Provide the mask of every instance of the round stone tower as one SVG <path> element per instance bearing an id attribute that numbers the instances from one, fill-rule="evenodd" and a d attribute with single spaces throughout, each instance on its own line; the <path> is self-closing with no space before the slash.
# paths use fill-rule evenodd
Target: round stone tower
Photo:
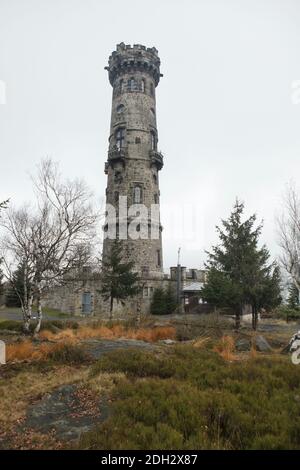
<path id="1" fill-rule="evenodd" d="M 109 58 L 109 63 L 106 69 L 109 75 L 109 81 L 113 88 L 112 107 L 108 157 L 105 167 L 107 177 L 106 204 L 115 208 L 117 221 L 116 228 L 116 237 L 122 240 L 124 251 L 124 256 L 135 263 L 135 271 L 139 272 L 143 278 L 163 278 L 162 244 L 161 235 L 162 230 L 159 217 L 159 172 L 163 166 L 163 155 L 157 150 L 158 136 L 156 121 L 156 106 L 155 91 L 160 79 L 160 61 L 157 50 L 140 45 L 131 46 L 120 43 Z M 107 221 L 104 227 L 105 234 L 103 249 L 103 257 L 108 253 L 115 234 L 109 233 Z M 127 212 L 123 212 L 126 205 Z"/>

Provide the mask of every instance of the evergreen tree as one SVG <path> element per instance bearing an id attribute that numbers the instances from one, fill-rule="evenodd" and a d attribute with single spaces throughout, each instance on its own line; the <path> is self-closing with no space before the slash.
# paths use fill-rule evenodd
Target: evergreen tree
<path id="1" fill-rule="evenodd" d="M 113 306 L 114 299 L 123 303 L 124 303 L 126 299 L 139 293 L 140 288 L 139 283 L 138 274 L 133 272 L 134 262 L 123 262 L 123 250 L 121 242 L 119 240 L 115 240 L 111 248 L 109 256 L 103 260 L 102 266 L 101 285 L 100 292 L 105 300 L 110 300 L 110 318 L 112 318 Z"/>
<path id="2" fill-rule="evenodd" d="M 165 291 L 161 287 L 154 289 L 150 310 L 152 314 L 157 315 L 162 315 L 166 313 L 166 298 Z"/>
<path id="3" fill-rule="evenodd" d="M 288 302 L 288 306 L 292 309 L 299 309 L 299 291 L 295 284 L 293 283 L 292 282 L 289 286 L 288 291 L 289 291 Z"/>
<path id="4" fill-rule="evenodd" d="M 171 284 L 169 283 L 167 288 L 165 292 L 165 312 L 166 314 L 170 314 L 174 312 L 177 306 L 176 296 L 173 288 Z"/>
<path id="5" fill-rule="evenodd" d="M 208 270 L 208 278 L 200 296 L 206 301 L 220 307 L 229 307 L 234 309 L 236 313 L 236 326 L 239 327 L 243 305 L 251 304 L 253 313 L 253 328 L 256 328 L 258 311 L 262 307 L 266 308 L 280 302 L 280 282 L 279 273 L 274 264 L 268 264 L 270 255 L 266 247 L 259 248 L 258 243 L 262 228 L 262 223 L 255 228 L 256 216 L 253 215 L 243 222 L 242 220 L 244 205 L 237 200 L 228 220 L 222 220 L 222 227 L 217 227 L 220 244 L 212 248 L 212 252 L 208 253 L 208 260 L 206 266 Z"/>
<path id="6" fill-rule="evenodd" d="M 25 292 L 29 293 L 31 285 L 27 277 L 27 289 L 25 289 L 24 281 L 25 273 L 25 268 L 23 264 L 20 264 L 14 273 L 13 273 L 11 282 L 9 284 L 8 290 L 6 296 L 6 306 L 11 307 L 22 307 L 22 301 L 25 305 L 28 301 L 28 299 L 25 299 Z"/>
<path id="7" fill-rule="evenodd" d="M 238 309 L 242 301 L 242 292 L 239 285 L 233 282 L 228 275 L 212 266 L 211 266 L 207 274 L 207 279 L 205 284 L 201 291 L 201 297 L 207 302 L 219 308 L 226 307 L 232 309 Z"/>

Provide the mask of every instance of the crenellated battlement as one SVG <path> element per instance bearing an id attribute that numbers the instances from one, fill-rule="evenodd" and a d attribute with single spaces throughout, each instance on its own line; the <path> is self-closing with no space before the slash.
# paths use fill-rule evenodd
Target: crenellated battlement
<path id="1" fill-rule="evenodd" d="M 157 57 L 158 57 L 158 52 L 156 48 L 154 47 L 150 48 L 146 48 L 146 46 L 139 44 L 134 44 L 133 46 L 129 45 L 125 45 L 125 43 L 121 43 L 116 46 L 116 51 L 115 51 L 111 54 L 113 55 L 119 52 L 127 51 L 131 50 L 132 51 L 146 51 L 153 54 Z"/>
<path id="2" fill-rule="evenodd" d="M 150 74 L 154 79 L 156 87 L 159 82 L 160 77 L 164 76 L 160 73 L 160 60 L 158 56 L 158 52 L 155 47 L 149 48 L 139 44 L 129 45 L 125 45 L 125 43 L 121 43 L 116 46 L 116 50 L 109 56 L 108 66 L 105 67 L 109 74 L 109 80 L 112 86 L 113 86 L 115 79 L 125 73 L 131 73 L 137 70 Z"/>

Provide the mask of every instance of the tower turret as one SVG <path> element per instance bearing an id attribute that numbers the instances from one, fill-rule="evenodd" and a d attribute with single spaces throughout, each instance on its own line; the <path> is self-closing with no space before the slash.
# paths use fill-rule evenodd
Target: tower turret
<path id="1" fill-rule="evenodd" d="M 109 141 L 108 158 L 105 164 L 105 172 L 107 176 L 106 203 L 116 208 L 117 217 L 117 237 L 123 240 L 124 252 L 126 258 L 135 262 L 135 270 L 148 277 L 159 278 L 163 274 L 161 228 L 159 217 L 154 221 L 151 217 L 151 211 L 159 215 L 159 172 L 163 166 L 163 156 L 157 149 L 158 140 L 155 91 L 160 79 L 160 60 L 156 49 L 138 45 L 131 46 L 121 43 L 111 55 L 106 69 L 109 75 L 109 81 L 113 88 L 111 122 Z M 141 205 L 141 214 L 147 233 L 137 223 L 135 236 L 128 235 L 126 239 L 121 235 L 121 227 L 129 226 L 133 218 L 132 205 Z M 127 196 L 128 217 L 119 211 L 120 197 Z M 106 236 L 104 240 L 103 253 L 105 257 L 113 240 Z M 103 230 L 108 230 L 106 224 Z M 155 222 L 157 226 L 155 231 Z"/>

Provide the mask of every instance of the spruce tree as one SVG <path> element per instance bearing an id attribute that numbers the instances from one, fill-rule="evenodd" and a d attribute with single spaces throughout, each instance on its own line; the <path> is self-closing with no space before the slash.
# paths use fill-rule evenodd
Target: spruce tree
<path id="1" fill-rule="evenodd" d="M 166 297 L 164 289 L 159 287 L 159 288 L 154 289 L 150 309 L 151 313 L 155 315 L 164 315 L 166 312 Z"/>
<path id="2" fill-rule="evenodd" d="M 288 306 L 292 309 L 299 309 L 299 291 L 295 284 L 291 282 L 288 288 L 289 293 L 288 298 L 288 302 L 287 300 Z"/>
<path id="3" fill-rule="evenodd" d="M 100 292 L 105 300 L 110 300 L 110 318 L 112 318 L 114 299 L 124 304 L 126 299 L 135 295 L 140 291 L 138 273 L 133 272 L 134 264 L 133 262 L 125 262 L 124 258 L 122 245 L 120 241 L 116 239 L 113 243 L 109 254 L 103 261 L 102 265 L 101 286 Z"/>
<path id="4" fill-rule="evenodd" d="M 280 286 L 279 273 L 274 264 L 269 264 L 269 252 L 264 245 L 260 249 L 258 245 L 262 227 L 262 223 L 255 227 L 256 214 L 243 221 L 244 204 L 237 200 L 229 218 L 222 221 L 222 227 L 217 227 L 220 243 L 212 248 L 212 252 L 208 252 L 208 260 L 206 264 L 208 271 L 207 281 L 201 292 L 201 297 L 206 301 L 220 307 L 229 307 L 235 311 L 236 319 L 236 326 L 239 327 L 243 306 L 249 303 L 252 307 L 253 317 L 253 328 L 256 328 L 258 311 L 262 307 L 266 308 L 272 305 L 280 303 Z"/>
<path id="5" fill-rule="evenodd" d="M 170 283 L 169 283 L 167 288 L 165 292 L 165 312 L 166 314 L 170 314 L 174 312 L 177 306 L 176 296 L 174 290 L 174 289 Z"/>
<path id="6" fill-rule="evenodd" d="M 28 299 L 23 298 L 25 297 L 25 292 L 29 293 L 31 288 L 29 281 L 27 277 L 27 289 L 25 289 L 24 281 L 25 273 L 25 266 L 21 263 L 13 274 L 8 289 L 5 302 L 7 307 L 21 307 L 22 303 L 27 305 Z"/>

